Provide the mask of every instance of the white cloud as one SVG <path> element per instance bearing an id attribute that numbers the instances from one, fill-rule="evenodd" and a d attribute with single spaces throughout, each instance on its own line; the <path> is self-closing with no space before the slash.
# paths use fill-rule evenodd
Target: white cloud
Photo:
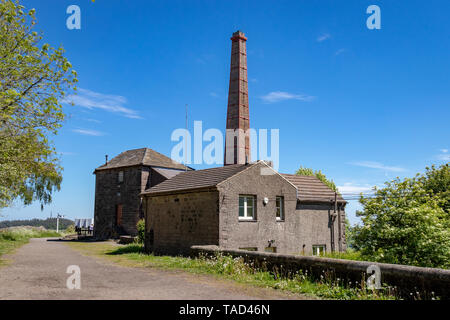
<path id="1" fill-rule="evenodd" d="M 345 48 L 340 48 L 342 49 L 337 50 L 335 53 L 336 56 L 341 54 L 347 51 Z"/>
<path id="2" fill-rule="evenodd" d="M 327 33 L 323 34 L 316 39 L 318 43 L 319 42 L 322 42 L 332 37 L 331 36 L 331 35 Z"/>
<path id="3" fill-rule="evenodd" d="M 137 119 L 142 119 L 142 117 L 138 115 L 138 112 L 132 109 L 124 107 L 127 102 L 126 98 L 122 96 L 116 95 L 103 94 L 95 92 L 86 89 L 78 88 L 78 94 L 70 95 L 65 99 L 64 103 L 72 103 L 76 106 L 83 107 L 89 109 L 99 109 L 104 110 L 108 112 L 117 113 L 128 118 Z"/>
<path id="4" fill-rule="evenodd" d="M 287 100 L 296 100 L 308 102 L 313 100 L 316 97 L 300 94 L 294 94 L 286 92 L 278 91 L 273 91 L 264 96 L 260 98 L 266 103 L 273 103 L 282 101 Z"/>
<path id="5" fill-rule="evenodd" d="M 96 123 L 103 123 L 99 120 L 90 118 L 85 118 L 87 119 L 83 119 L 86 121 Z"/>
<path id="6" fill-rule="evenodd" d="M 450 154 L 448 149 L 441 149 L 438 151 L 442 152 L 434 157 L 438 160 L 445 161 L 450 161 Z"/>
<path id="7" fill-rule="evenodd" d="M 372 193 L 373 191 L 373 187 L 372 185 L 364 184 L 364 185 L 349 183 L 344 183 L 344 185 L 338 186 L 337 186 L 339 191 L 343 194 L 351 194 L 368 193 Z"/>
<path id="8" fill-rule="evenodd" d="M 87 129 L 73 129 L 72 131 L 76 133 L 83 134 L 81 135 L 96 136 L 103 136 L 104 134 L 104 133 L 99 131 Z"/>
<path id="9" fill-rule="evenodd" d="M 378 162 L 366 161 L 363 161 L 359 162 L 355 162 L 349 163 L 352 165 L 369 168 L 376 169 L 385 170 L 383 171 L 402 172 L 407 170 L 401 167 L 389 166 L 387 166 Z"/>
<path id="10" fill-rule="evenodd" d="M 446 153 L 442 154 L 441 154 L 437 156 L 438 160 L 446 161 L 450 161 L 450 154 Z"/>

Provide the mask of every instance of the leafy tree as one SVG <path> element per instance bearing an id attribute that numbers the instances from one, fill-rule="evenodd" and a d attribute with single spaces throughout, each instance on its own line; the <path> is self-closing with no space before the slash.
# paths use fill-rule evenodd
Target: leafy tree
<path id="1" fill-rule="evenodd" d="M 295 174 L 298 175 L 314 176 L 324 183 L 333 190 L 333 191 L 338 192 L 338 190 L 334 182 L 333 181 L 328 179 L 321 171 L 322 170 L 315 171 L 312 169 L 301 166 L 296 172 Z"/>
<path id="2" fill-rule="evenodd" d="M 424 175 L 417 177 L 422 184 L 427 193 L 431 196 L 435 196 L 438 201 L 439 205 L 450 215 L 450 167 L 448 163 L 443 165 L 438 168 L 434 165 L 430 166 L 432 168 L 426 167 L 426 171 Z"/>
<path id="3" fill-rule="evenodd" d="M 446 182 L 448 187 L 448 164 L 436 169 L 434 166 L 424 174 L 402 180 L 398 178 L 385 184 L 384 188 L 375 190 L 375 197 L 361 197 L 360 202 L 364 209 L 356 214 L 362 219 L 363 225 L 354 227 L 354 243 L 356 248 L 360 250 L 362 255 L 369 259 L 382 262 L 414 265 L 426 267 L 435 267 L 450 268 L 450 217 L 445 208 L 448 203 L 448 189 L 444 188 Z"/>
<path id="4" fill-rule="evenodd" d="M 36 21 L 34 8 L 26 12 L 18 0 L 0 0 L 0 148 L 0 208 L 10 205 L 13 200 L 20 198 L 26 205 L 37 199 L 42 205 L 51 202 L 51 195 L 54 190 L 59 190 L 62 178 L 58 157 L 49 137 L 57 133 L 64 119 L 62 102 L 67 92 L 72 89 L 77 81 L 75 72 L 65 57 L 63 48 L 55 49 L 45 43 L 41 45 L 42 35 L 34 31 Z"/>
<path id="5" fill-rule="evenodd" d="M 351 225 L 349 220 L 346 217 L 345 220 L 345 232 L 346 244 L 348 248 L 352 248 L 352 250 L 355 246 L 354 241 L 354 233 L 355 227 Z"/>

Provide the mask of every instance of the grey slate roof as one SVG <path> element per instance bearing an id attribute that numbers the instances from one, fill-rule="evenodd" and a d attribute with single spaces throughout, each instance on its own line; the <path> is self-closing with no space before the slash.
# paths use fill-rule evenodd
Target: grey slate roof
<path id="1" fill-rule="evenodd" d="M 335 197 L 335 192 L 329 187 L 317 178 L 313 176 L 298 175 L 288 174 L 280 174 L 298 188 L 298 198 L 300 201 L 325 202 L 334 201 Z M 338 193 L 337 197 L 338 201 L 345 201 L 339 193 Z"/>
<path id="2" fill-rule="evenodd" d="M 181 172 L 177 175 L 170 178 L 155 186 L 144 191 L 142 194 L 147 195 L 185 191 L 204 188 L 214 187 L 221 182 L 255 164 L 255 163 L 247 165 L 239 164 L 194 171 Z M 311 176 L 303 176 L 288 174 L 279 174 L 298 189 L 298 200 L 308 202 L 327 202 L 334 201 L 335 196 L 335 192 L 321 181 L 315 177 Z M 340 203 L 345 200 L 338 194 L 337 198 Z"/>
<path id="3" fill-rule="evenodd" d="M 153 168 L 154 170 L 164 177 L 168 179 L 172 178 L 177 175 L 184 172 L 184 171 L 176 169 L 160 168 Z"/>
<path id="4" fill-rule="evenodd" d="M 170 179 L 166 180 L 159 184 L 146 190 L 141 194 L 153 194 L 176 191 L 197 189 L 202 188 L 213 187 L 230 177 L 251 166 L 252 165 L 239 164 L 231 165 L 201 170 L 183 172 Z"/>
<path id="5" fill-rule="evenodd" d="M 96 168 L 95 172 L 105 170 L 116 168 L 142 165 L 149 166 L 178 169 L 184 170 L 186 168 L 183 164 L 173 161 L 168 157 L 153 150 L 148 148 L 142 148 L 138 149 L 130 150 L 123 152 L 109 161 L 108 163 Z M 188 170 L 192 170 L 189 167 Z"/>

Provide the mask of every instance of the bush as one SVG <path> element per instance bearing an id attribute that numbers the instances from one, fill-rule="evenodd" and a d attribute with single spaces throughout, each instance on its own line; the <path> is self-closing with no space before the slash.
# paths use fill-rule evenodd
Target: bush
<path id="1" fill-rule="evenodd" d="M 60 234 L 55 232 L 56 231 L 48 230 L 42 227 L 37 228 L 33 227 L 11 227 L 13 228 L 8 228 L 0 230 L 0 241 L 4 240 L 5 241 L 20 241 L 32 238 L 53 237 L 61 236 Z"/>
<path id="2" fill-rule="evenodd" d="M 71 224 L 73 225 L 69 225 L 64 231 L 65 234 L 74 234 L 76 232 L 75 229 L 75 225 Z"/>
<path id="3" fill-rule="evenodd" d="M 140 243 L 144 243 L 145 237 L 145 219 L 140 219 L 137 224 L 138 238 L 138 242 Z"/>
<path id="4" fill-rule="evenodd" d="M 398 178 L 386 184 L 384 188 L 375 190 L 375 195 L 370 197 L 361 197 L 360 202 L 364 209 L 356 213 L 361 218 L 363 225 L 355 227 L 353 236 L 355 249 L 359 250 L 362 256 L 372 261 L 420 266 L 421 267 L 450 268 L 450 216 L 448 210 L 449 204 L 447 192 L 450 186 L 450 170 L 448 165 L 444 165 L 438 168 L 427 169 L 427 173 L 402 180 Z"/>

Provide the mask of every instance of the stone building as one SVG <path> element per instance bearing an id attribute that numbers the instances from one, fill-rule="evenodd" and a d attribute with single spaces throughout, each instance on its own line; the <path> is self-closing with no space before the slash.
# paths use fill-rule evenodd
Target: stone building
<path id="1" fill-rule="evenodd" d="M 278 174 L 264 160 L 250 163 L 249 110 L 247 71 L 246 38 L 243 32 L 237 31 L 232 36 L 229 92 L 227 113 L 224 167 L 201 170 L 182 173 L 142 192 L 146 222 L 146 250 L 159 253 L 186 254 L 192 245 L 217 245 L 224 248 L 241 249 L 290 253 L 311 253 L 316 254 L 327 251 L 345 250 L 345 201 L 327 186 L 315 177 Z"/>
<path id="2" fill-rule="evenodd" d="M 338 195 L 335 202 L 335 193 L 323 183 L 315 177 L 277 174 L 264 160 L 251 164 L 238 164 L 203 170 L 184 172 L 153 187 L 142 193 L 146 220 L 146 250 L 162 254 L 187 254 L 191 245 L 215 245 L 225 248 L 290 253 L 317 253 L 345 250 L 345 201 Z"/>
<path id="3" fill-rule="evenodd" d="M 94 236 L 99 239 L 114 238 L 122 234 L 137 235 L 137 229 L 136 225 L 139 219 L 143 217 L 143 209 L 141 203 L 140 193 L 149 188 L 186 170 L 184 165 L 174 162 L 169 158 L 151 149 L 146 148 L 142 148 L 123 152 L 103 165 L 94 170 L 94 174 L 96 175 L 94 221 Z"/>
<path id="4" fill-rule="evenodd" d="M 251 162 L 246 45 L 247 37 L 238 30 L 231 38 L 232 43 L 228 107 L 227 112 L 224 166 L 209 169 L 194 171 L 150 149 L 140 149 L 127 151 L 96 169 L 95 236 L 104 238 L 112 237 L 121 233 L 136 235 L 136 223 L 140 217 L 145 216 L 145 249 L 156 253 L 187 254 L 191 245 L 215 245 L 225 248 L 290 253 L 318 254 L 323 252 L 342 251 L 346 250 L 345 231 L 345 200 L 315 177 L 280 174 L 264 161 Z"/>

